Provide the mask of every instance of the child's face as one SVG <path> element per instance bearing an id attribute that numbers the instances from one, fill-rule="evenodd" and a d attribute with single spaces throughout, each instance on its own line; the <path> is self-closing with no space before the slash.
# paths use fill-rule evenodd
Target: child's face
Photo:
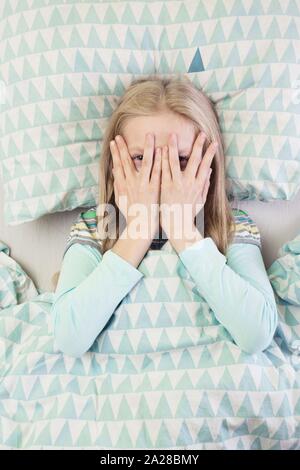
<path id="1" fill-rule="evenodd" d="M 169 139 L 169 135 L 174 131 L 177 135 L 178 152 L 181 168 L 183 171 L 192 152 L 193 144 L 197 135 L 194 125 L 188 119 L 171 112 L 164 112 L 150 116 L 142 116 L 129 119 L 123 130 L 122 135 L 127 145 L 129 153 L 134 163 L 137 170 L 141 167 L 145 144 L 146 134 L 150 132 L 154 134 L 154 148 L 159 147 L 162 149 L 163 145 L 168 145 Z"/>

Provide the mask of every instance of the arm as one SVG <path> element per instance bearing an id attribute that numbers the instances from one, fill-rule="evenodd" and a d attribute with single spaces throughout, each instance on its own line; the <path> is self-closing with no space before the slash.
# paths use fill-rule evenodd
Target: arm
<path id="1" fill-rule="evenodd" d="M 89 349 L 112 315 L 120 302 L 143 276 L 133 265 L 111 250 L 106 251 L 103 256 L 95 247 L 74 242 L 69 248 L 64 256 L 60 275 L 51 311 L 53 315 L 55 340 L 60 350 L 64 353 L 78 358 Z"/>
<path id="2" fill-rule="evenodd" d="M 211 237 L 206 237 L 183 250 L 179 252 L 179 256 L 195 282 L 199 292 L 204 297 L 214 313 L 218 321 L 227 329 L 238 346 L 245 351 L 252 354 L 262 351 L 268 347 L 273 337 L 277 325 L 278 317 L 277 308 L 273 290 L 266 272 L 260 249 L 257 245 L 249 243 L 236 243 L 231 245 L 227 251 L 228 261 L 226 265 L 226 258 L 218 249 Z"/>

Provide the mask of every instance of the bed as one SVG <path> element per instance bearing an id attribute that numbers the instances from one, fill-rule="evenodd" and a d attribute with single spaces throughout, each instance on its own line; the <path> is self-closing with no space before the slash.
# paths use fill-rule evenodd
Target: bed
<path id="1" fill-rule="evenodd" d="M 0 85 L 5 85 L 1 106 L 0 199 L 0 449 L 137 449 L 300 449 L 300 157 L 299 142 L 300 128 L 297 86 L 299 78 L 300 2 L 197 0 L 159 2 L 131 1 L 110 2 L 91 0 L 82 4 L 51 1 L 37 9 L 25 2 L 5 0 L 0 7 Z M 224 334 L 221 339 L 197 341 L 188 335 L 192 320 L 198 326 L 194 306 L 179 319 L 173 346 L 169 346 L 167 332 L 163 331 L 156 351 L 141 341 L 139 350 L 130 349 L 128 338 L 150 333 L 147 307 L 141 310 L 141 329 L 136 329 L 129 323 L 130 311 L 137 320 L 140 314 L 130 297 L 90 350 L 79 359 L 62 354 L 55 345 L 51 315 L 54 289 L 51 278 L 60 268 L 69 231 L 79 212 L 96 204 L 97 196 L 97 173 L 103 130 L 117 100 L 132 79 L 148 73 L 167 75 L 186 74 L 214 100 L 225 142 L 228 191 L 232 207 L 245 209 L 258 226 L 261 235 L 263 256 L 278 304 L 279 323 L 274 339 L 266 351 L 252 355 L 244 353 Z M 117 349 L 109 342 L 110 335 L 117 337 Z M 199 327 L 201 334 L 208 324 Z"/>
<path id="2" fill-rule="evenodd" d="M 161 340 L 155 352 L 147 349 L 147 343 L 134 353 L 122 340 L 124 334 L 138 334 L 138 326 L 125 325 L 129 315 L 137 314 L 136 308 L 126 311 L 126 304 L 115 317 L 105 334 L 119 334 L 119 350 L 115 351 L 106 336 L 100 335 L 90 350 L 79 359 L 62 354 L 55 346 L 51 313 L 53 294 L 48 287 L 53 268 L 59 268 L 60 251 L 57 241 L 57 230 L 49 230 L 49 219 L 57 218 L 54 226 L 60 226 L 61 246 L 63 251 L 65 234 L 74 214 L 48 216 L 36 223 L 28 224 L 28 237 L 31 241 L 24 250 L 25 238 L 16 234 L 0 244 L 0 278 L 1 292 L 0 315 L 0 352 L 1 370 L 0 393 L 0 449 L 150 449 L 300 449 L 300 236 L 293 236 L 300 233 L 298 202 L 281 204 L 281 221 L 286 217 L 287 222 L 281 234 L 285 241 L 286 250 L 277 253 L 268 273 L 276 294 L 280 322 L 271 345 L 264 353 L 245 354 L 226 337 L 219 341 L 195 342 L 188 336 L 174 347 Z M 270 224 L 272 213 L 268 204 L 268 218 L 261 208 L 256 207 L 255 217 L 262 233 L 269 234 L 262 239 L 271 257 L 278 247 L 279 237 L 271 244 L 272 228 Z M 35 270 L 31 252 L 35 252 L 37 279 L 45 279 L 44 288 L 39 284 L 39 293 L 27 272 Z M 10 255 L 9 248 L 24 253 L 22 267 Z M 39 249 L 37 242 L 43 230 L 47 233 L 47 247 Z M 278 235 L 278 208 L 274 205 L 273 222 Z M 191 325 L 190 319 L 185 326 L 183 316 L 180 329 L 187 334 Z M 57 254 L 58 262 L 53 265 L 52 252 Z"/>

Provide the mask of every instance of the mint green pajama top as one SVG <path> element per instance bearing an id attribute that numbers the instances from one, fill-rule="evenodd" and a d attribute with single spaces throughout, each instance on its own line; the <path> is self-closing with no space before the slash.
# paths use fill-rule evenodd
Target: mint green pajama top
<path id="1" fill-rule="evenodd" d="M 224 256 L 219 250 L 211 237 L 206 237 L 181 251 L 178 256 L 194 282 L 199 293 L 206 301 L 218 321 L 225 327 L 233 341 L 238 347 L 250 354 L 263 351 L 270 345 L 277 326 L 278 318 L 277 307 L 272 287 L 266 271 L 261 251 L 261 240 L 257 226 L 245 211 L 233 209 L 236 227 L 234 239 Z M 106 251 L 102 256 L 96 221 L 96 206 L 79 214 L 77 221 L 73 224 L 65 248 L 58 282 L 51 311 L 53 322 L 55 341 L 59 350 L 70 356 L 79 357 L 88 351 L 96 339 L 107 326 L 115 310 L 131 291 L 144 277 L 145 273 L 131 264 L 111 250 Z M 145 256 L 150 256 L 152 250 L 172 250 L 170 242 L 164 240 L 154 241 Z"/>

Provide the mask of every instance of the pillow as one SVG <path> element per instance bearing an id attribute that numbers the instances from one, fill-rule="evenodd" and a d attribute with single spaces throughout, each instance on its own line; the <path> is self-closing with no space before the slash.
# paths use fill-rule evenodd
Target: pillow
<path id="1" fill-rule="evenodd" d="M 277 335 L 281 343 L 281 348 L 286 347 L 284 348 L 293 354 L 300 355 L 300 233 L 295 239 L 283 244 L 278 253 L 278 257 L 269 268 L 267 272 L 274 291 L 276 294 L 278 308 L 279 320 Z"/>
<path id="2" fill-rule="evenodd" d="M 0 148 L 1 174 L 4 190 L 4 221 L 11 226 L 36 219 L 45 214 L 96 205 L 98 192 L 98 166 L 104 129 L 116 102 L 133 79 L 153 74 L 164 76 L 187 75 L 196 86 L 201 88 L 214 101 L 224 137 L 229 199 L 257 199 L 261 200 L 292 199 L 300 187 L 299 119 L 299 105 L 296 90 L 299 68 L 296 51 L 299 46 L 299 2 L 289 1 L 237 0 L 227 1 L 195 0 L 159 2 L 135 1 L 104 2 L 92 0 L 77 4 L 73 1 L 39 0 L 16 2 L 3 0 L 0 5 L 0 78 L 5 86 L 1 107 Z"/>

